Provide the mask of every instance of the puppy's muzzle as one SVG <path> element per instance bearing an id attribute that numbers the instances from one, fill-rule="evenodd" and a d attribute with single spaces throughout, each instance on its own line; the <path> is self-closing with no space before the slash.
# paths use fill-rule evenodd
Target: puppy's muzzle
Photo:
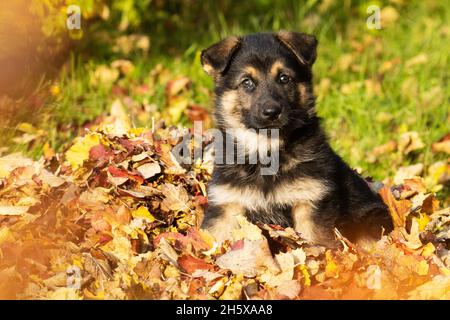
<path id="1" fill-rule="evenodd" d="M 282 108 L 277 104 L 274 103 L 270 104 L 265 104 L 262 109 L 261 114 L 262 118 L 266 120 L 274 121 L 278 119 L 280 117 L 282 110 Z"/>

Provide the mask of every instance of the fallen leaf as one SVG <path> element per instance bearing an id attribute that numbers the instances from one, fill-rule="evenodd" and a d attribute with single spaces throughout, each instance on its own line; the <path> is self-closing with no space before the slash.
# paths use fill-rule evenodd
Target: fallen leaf
<path id="1" fill-rule="evenodd" d="M 29 206 L 1 206 L 0 204 L 0 216 L 19 216 L 25 214 L 27 211 L 28 213 Z"/>
<path id="2" fill-rule="evenodd" d="M 450 134 L 447 134 L 439 141 L 432 144 L 432 148 L 433 152 L 441 152 L 445 153 L 450 154 Z"/>
<path id="3" fill-rule="evenodd" d="M 264 239 L 256 240 L 250 240 L 244 239 L 244 244 L 242 248 L 234 250 L 232 250 L 217 258 L 216 264 L 222 268 L 231 270 L 234 274 L 242 274 L 248 277 L 254 277 L 265 272 L 267 269 L 274 270 L 278 269 L 273 263 L 273 259 Z"/>
<path id="4" fill-rule="evenodd" d="M 177 212 L 182 211 L 190 210 L 188 205 L 189 199 L 188 193 L 186 192 L 185 188 L 181 186 L 177 186 L 169 183 L 165 183 L 161 188 L 161 191 L 165 198 L 162 203 L 169 210 Z"/>
<path id="5" fill-rule="evenodd" d="M 428 61 L 428 57 L 425 53 L 421 53 L 411 58 L 405 62 L 405 67 L 408 68 L 409 68 L 416 65 L 420 65 L 425 63 Z"/>
<path id="6" fill-rule="evenodd" d="M 426 299 L 450 299 L 450 276 L 436 275 L 432 280 L 421 285 L 415 289 L 409 292 L 409 299 L 417 299 L 421 300 Z"/>
<path id="7" fill-rule="evenodd" d="M 161 172 L 161 168 L 159 164 L 154 162 L 149 162 L 151 163 L 146 163 L 136 168 L 137 171 L 142 175 L 144 179 L 148 179 L 152 177 Z"/>
<path id="8" fill-rule="evenodd" d="M 0 159 L 0 178 L 4 178 L 8 177 L 11 172 L 15 169 L 20 167 L 24 167 L 33 165 L 33 161 L 30 159 L 23 156 L 22 154 L 18 153 L 12 153 L 14 154 L 7 155 L 1 158 Z"/>
<path id="9" fill-rule="evenodd" d="M 179 257 L 177 261 L 179 266 L 186 272 L 190 274 L 192 274 L 197 270 L 212 270 L 213 266 L 212 265 L 207 263 L 203 260 L 194 257 L 190 255 L 183 255 Z"/>
<path id="10" fill-rule="evenodd" d="M 68 162 L 74 171 L 75 170 L 82 166 L 84 162 L 89 159 L 89 153 L 91 148 L 97 145 L 101 142 L 99 135 L 94 133 L 90 133 L 85 136 L 77 139 L 76 141 L 68 150 L 65 155 Z"/>
<path id="11" fill-rule="evenodd" d="M 405 154 L 408 154 L 412 152 L 423 148 L 425 145 L 419 136 L 418 132 L 412 131 L 410 132 L 406 132 L 402 134 L 399 138 L 398 143 L 398 149 Z"/>
<path id="12" fill-rule="evenodd" d="M 394 178 L 394 183 L 397 184 L 401 184 L 407 179 L 411 179 L 417 176 L 420 176 L 423 171 L 424 167 L 424 165 L 420 163 L 412 165 L 399 167 L 396 172 Z"/>
<path id="13" fill-rule="evenodd" d="M 411 207 L 411 203 L 407 200 L 396 200 L 392 194 L 388 186 L 384 186 L 380 191 L 380 194 L 383 200 L 388 207 L 395 226 L 398 227 L 405 227 L 406 217 L 408 214 Z"/>
<path id="14" fill-rule="evenodd" d="M 156 221 L 154 217 L 145 206 L 140 206 L 139 208 L 131 212 L 132 216 L 135 218 L 144 218 L 150 222 Z"/>

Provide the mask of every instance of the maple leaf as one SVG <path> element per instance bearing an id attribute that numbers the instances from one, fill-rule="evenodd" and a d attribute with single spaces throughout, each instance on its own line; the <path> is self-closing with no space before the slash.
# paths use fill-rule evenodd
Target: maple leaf
<path id="1" fill-rule="evenodd" d="M 189 201 L 189 196 L 186 190 L 183 186 L 178 186 L 168 183 L 164 183 L 161 188 L 161 191 L 164 196 L 164 201 L 163 199 L 162 204 L 169 210 L 177 212 L 178 211 L 186 211 L 191 210 L 187 204 Z"/>
<path id="2" fill-rule="evenodd" d="M 69 163 L 73 170 L 75 170 L 83 165 L 84 161 L 88 160 L 89 158 L 91 148 L 99 144 L 100 144 L 101 140 L 100 136 L 95 133 L 88 133 L 88 134 L 75 140 L 75 143 L 67 151 L 65 155 L 68 163 Z"/>

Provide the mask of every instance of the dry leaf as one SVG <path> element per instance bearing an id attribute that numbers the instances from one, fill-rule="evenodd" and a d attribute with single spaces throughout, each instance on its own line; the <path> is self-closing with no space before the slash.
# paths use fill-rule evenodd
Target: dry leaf
<path id="1" fill-rule="evenodd" d="M 380 190 L 380 194 L 384 202 L 385 202 L 389 209 L 393 222 L 396 227 L 404 227 L 405 225 L 406 217 L 408 214 L 411 207 L 411 203 L 406 200 L 396 200 L 390 190 L 389 186 L 385 186 Z"/>
<path id="2" fill-rule="evenodd" d="M 150 162 L 151 163 L 146 163 L 136 168 L 137 171 L 142 175 L 144 179 L 148 179 L 152 177 L 161 172 L 161 168 L 159 164 L 158 163 Z"/>

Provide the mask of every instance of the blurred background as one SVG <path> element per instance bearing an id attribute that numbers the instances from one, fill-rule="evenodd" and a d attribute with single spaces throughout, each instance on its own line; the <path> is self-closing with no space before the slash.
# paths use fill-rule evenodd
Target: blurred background
<path id="1" fill-rule="evenodd" d="M 64 150 L 74 138 L 112 112 L 125 114 L 135 127 L 150 127 L 153 121 L 164 120 L 167 124 L 189 126 L 195 120 L 204 120 L 207 126 L 214 126 L 209 114 L 212 102 L 212 82 L 201 69 L 199 58 L 201 50 L 227 35 L 284 29 L 312 33 L 319 39 L 318 58 L 314 68 L 318 113 L 323 118 L 333 146 L 350 164 L 361 172 L 378 180 L 388 179 L 394 183 L 408 176 L 423 175 L 431 189 L 448 199 L 450 136 L 450 72 L 450 4 L 448 0 L 414 1 L 399 0 L 381 1 L 332 0 L 284 1 L 254 0 L 250 1 L 140 0 L 16 0 L 1 2 L 0 10 L 0 156 L 19 151 L 35 158 L 46 157 Z"/>

